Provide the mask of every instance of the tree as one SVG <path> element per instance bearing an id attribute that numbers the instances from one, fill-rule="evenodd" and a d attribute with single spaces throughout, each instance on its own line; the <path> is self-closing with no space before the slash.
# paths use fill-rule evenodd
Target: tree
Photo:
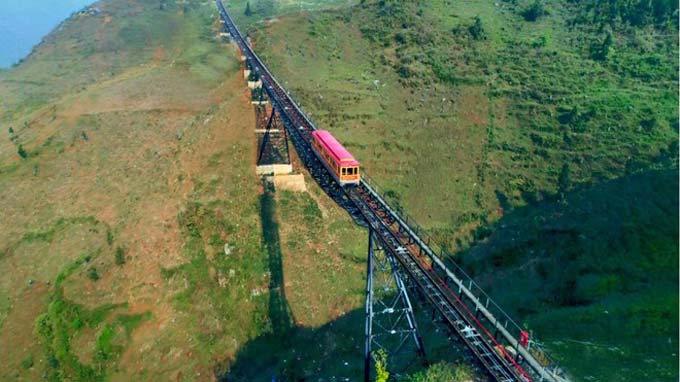
<path id="1" fill-rule="evenodd" d="M 10 135 L 14 134 L 14 129 L 11 127 L 9 127 L 8 131 Z"/>
<path id="2" fill-rule="evenodd" d="M 486 35 L 486 34 L 483 27 L 481 19 L 479 16 L 475 16 L 475 20 L 473 24 L 468 28 L 469 32 L 473 39 L 477 40 L 484 39 L 485 39 Z"/>
<path id="3" fill-rule="evenodd" d="M 17 151 L 19 155 L 22 159 L 26 159 L 28 156 L 28 152 L 24 149 L 22 145 L 19 145 Z"/>
<path id="4" fill-rule="evenodd" d="M 613 43 L 613 39 L 612 34 L 611 32 L 608 32 L 602 44 L 602 51 L 604 55 L 605 59 L 609 55 L 611 47 Z"/>
<path id="5" fill-rule="evenodd" d="M 535 0 L 532 4 L 521 13 L 526 21 L 536 21 L 540 17 L 546 14 L 544 6 L 541 0 Z"/>
<path id="6" fill-rule="evenodd" d="M 608 31 L 604 40 L 600 43 L 593 44 L 591 47 L 591 58 L 595 60 L 602 61 L 606 61 L 611 53 L 613 49 L 611 48 L 613 44 L 613 39 L 612 32 Z"/>
<path id="7" fill-rule="evenodd" d="M 251 9 L 250 4 L 251 3 L 247 2 L 245 12 L 244 11 L 245 16 L 251 16 L 253 13 Z"/>
<path id="8" fill-rule="evenodd" d="M 571 173 L 569 165 L 566 162 L 562 167 L 558 179 L 558 190 L 561 199 L 565 199 L 564 198 L 565 193 L 571 188 Z"/>

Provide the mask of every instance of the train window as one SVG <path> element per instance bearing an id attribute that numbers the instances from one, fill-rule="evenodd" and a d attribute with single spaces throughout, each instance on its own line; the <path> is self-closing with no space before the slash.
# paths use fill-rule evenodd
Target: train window
<path id="1" fill-rule="evenodd" d="M 347 170 L 349 169 L 345 168 L 342 168 L 341 175 L 345 176 L 346 174 L 347 176 Z"/>

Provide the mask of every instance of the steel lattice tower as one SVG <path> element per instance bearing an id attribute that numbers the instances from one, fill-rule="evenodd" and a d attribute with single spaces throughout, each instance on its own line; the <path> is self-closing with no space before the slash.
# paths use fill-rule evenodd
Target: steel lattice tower
<path id="1" fill-rule="evenodd" d="M 373 352 L 383 350 L 387 356 L 387 365 L 392 373 L 398 374 L 407 370 L 412 366 L 416 365 L 419 359 L 422 364 L 426 362 L 425 353 L 422 339 L 419 333 L 405 283 L 406 279 L 393 255 L 384 250 L 373 230 L 370 229 L 367 262 L 367 268 L 365 334 L 365 369 L 364 376 L 365 382 L 371 381 L 371 369 Z"/>

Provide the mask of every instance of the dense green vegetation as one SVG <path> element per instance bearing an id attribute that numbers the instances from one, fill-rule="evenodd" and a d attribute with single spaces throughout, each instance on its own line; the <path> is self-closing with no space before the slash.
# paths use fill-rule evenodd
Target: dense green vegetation
<path id="1" fill-rule="evenodd" d="M 677 143 L 677 94 L 671 84 L 677 80 L 677 38 L 670 37 L 648 45 L 656 29 L 634 33 L 625 28 L 610 30 L 604 38 L 597 35 L 596 28 L 590 25 L 573 24 L 573 19 L 546 18 L 541 25 L 512 23 L 512 14 L 497 15 L 493 13 L 466 20 L 456 14 L 438 13 L 440 24 L 433 27 L 426 26 L 437 21 L 432 13 L 444 9 L 413 0 L 409 2 L 381 2 L 369 5 L 370 15 L 381 15 L 375 23 L 362 22 L 362 35 L 394 50 L 393 58 L 383 52 L 381 59 L 390 64 L 407 87 L 423 87 L 434 81 L 460 87 L 466 84 L 485 84 L 490 102 L 508 102 L 505 110 L 490 110 L 483 162 L 478 165 L 479 183 L 490 182 L 515 204 L 531 203 L 543 199 L 542 193 L 554 191 L 559 170 L 566 164 L 573 168 L 573 180 L 578 183 L 610 179 L 629 171 L 654 167 L 668 155 L 675 156 Z M 578 5 L 554 3 L 552 13 L 579 12 Z M 439 28 L 450 17 L 457 19 L 451 34 Z M 507 8 L 515 13 L 526 13 L 518 3 Z M 498 24 L 510 29 L 513 33 L 500 33 Z M 666 25 L 661 32 L 670 33 L 674 25 Z M 590 55 L 595 55 L 601 62 L 590 62 Z M 482 202 L 478 207 L 485 209 L 492 207 Z M 663 14 L 669 19 L 672 10 Z"/>
<path id="2" fill-rule="evenodd" d="M 417 382 L 464 382 L 472 380 L 472 374 L 469 367 L 461 364 L 457 365 L 441 362 L 443 363 L 437 363 L 431 366 L 426 370 L 410 376 L 410 381 Z"/>
<path id="3" fill-rule="evenodd" d="M 581 6 L 575 21 L 580 23 L 609 24 L 614 26 L 627 24 L 636 27 L 641 27 L 651 25 L 656 27 L 672 29 L 673 27 L 677 27 L 677 21 L 678 2 L 670 0 L 656 0 L 652 1 L 642 0 L 610 0 L 604 1 L 582 0 L 572 0 L 572 2 Z"/>

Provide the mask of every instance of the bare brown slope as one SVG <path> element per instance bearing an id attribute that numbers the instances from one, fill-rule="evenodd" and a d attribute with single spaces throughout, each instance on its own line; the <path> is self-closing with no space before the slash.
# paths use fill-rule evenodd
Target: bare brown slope
<path id="1" fill-rule="evenodd" d="M 254 156 L 250 132 L 254 122 L 238 74 L 238 65 L 231 48 L 215 39 L 213 4 L 165 7 L 140 1 L 111 0 L 99 4 L 102 14 L 74 16 L 48 38 L 24 64 L 0 75 L 0 211 L 0 344 L 0 380 L 34 380 L 43 375 L 78 380 L 172 380 L 176 379 L 211 380 L 215 362 L 229 357 L 255 327 L 253 315 L 262 305 L 245 297 L 257 282 L 240 269 L 247 261 L 260 255 L 256 213 L 257 191 L 251 160 Z M 208 245 L 206 227 L 197 227 L 206 240 L 189 244 L 190 233 L 179 217 L 194 203 L 207 203 L 222 221 L 240 222 L 214 229 Z M 170 277 L 164 270 L 181 268 L 198 253 L 212 255 L 205 268 L 211 270 L 201 291 L 192 290 L 192 301 L 187 306 L 180 301 L 189 284 L 188 276 Z M 217 263 L 218 250 L 227 241 L 234 248 L 230 264 Z M 217 277 L 230 269 L 234 269 L 237 279 L 218 284 Z M 198 344 L 208 331 L 217 352 Z M 214 309 L 215 302 L 224 300 L 234 293 L 232 306 Z M 124 264 L 116 264 L 116 252 L 123 252 Z M 237 322 L 239 330 L 229 330 L 227 322 Z M 27 158 L 19 157 L 19 146 L 26 150 Z"/>

